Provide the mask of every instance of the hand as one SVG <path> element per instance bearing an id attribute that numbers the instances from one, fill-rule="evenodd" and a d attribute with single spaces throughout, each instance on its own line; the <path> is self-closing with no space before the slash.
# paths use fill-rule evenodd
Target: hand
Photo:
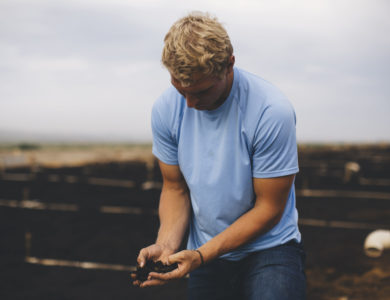
<path id="1" fill-rule="evenodd" d="M 182 278 L 202 264 L 202 262 L 199 255 L 200 254 L 193 250 L 184 250 L 179 252 L 168 257 L 168 263 L 169 265 L 174 263 L 178 263 L 178 268 L 170 272 L 166 273 L 161 273 L 151 272 L 147 281 L 142 283 L 141 287 L 165 284 L 170 280 Z"/>
<path id="2" fill-rule="evenodd" d="M 160 261 L 164 264 L 169 264 L 168 259 L 169 255 L 175 252 L 171 248 L 156 244 L 154 244 L 142 249 L 141 250 L 137 258 L 137 262 L 140 267 L 143 267 L 148 260 Z M 159 285 L 164 284 L 164 282 L 158 281 L 150 280 L 150 276 L 146 282 L 141 282 L 137 279 L 135 274 L 130 274 L 133 280 L 133 285 L 142 287 L 150 285 Z M 147 281 L 149 284 L 145 285 Z"/>

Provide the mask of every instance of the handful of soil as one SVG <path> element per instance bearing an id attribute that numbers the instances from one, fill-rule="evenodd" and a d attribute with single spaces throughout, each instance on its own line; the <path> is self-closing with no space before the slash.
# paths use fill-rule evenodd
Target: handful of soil
<path id="1" fill-rule="evenodd" d="M 155 262 L 151 260 L 147 261 L 142 269 L 138 264 L 137 266 L 137 270 L 133 273 L 136 275 L 136 279 L 134 280 L 138 280 L 142 282 L 146 281 L 150 272 L 165 273 L 170 272 L 177 268 L 178 267 L 177 263 L 175 263 L 171 265 L 165 265 L 160 261 Z"/>

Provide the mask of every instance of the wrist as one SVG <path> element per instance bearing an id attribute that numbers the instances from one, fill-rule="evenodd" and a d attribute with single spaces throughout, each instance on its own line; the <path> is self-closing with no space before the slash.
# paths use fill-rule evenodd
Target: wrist
<path id="1" fill-rule="evenodd" d="M 192 251 L 197 252 L 198 255 L 200 259 L 200 266 L 203 266 L 205 264 L 204 259 L 202 252 L 198 249 L 195 249 Z"/>
<path id="2" fill-rule="evenodd" d="M 171 254 L 176 252 L 175 248 L 170 245 L 171 244 L 166 243 L 156 242 L 155 244 L 159 247 L 160 247 L 162 251 L 167 253 Z"/>
<path id="3" fill-rule="evenodd" d="M 180 241 L 176 239 L 171 236 L 162 234 L 161 235 L 159 231 L 159 234 L 156 240 L 155 244 L 158 245 L 164 249 L 168 250 L 173 253 L 177 252 L 180 246 Z"/>

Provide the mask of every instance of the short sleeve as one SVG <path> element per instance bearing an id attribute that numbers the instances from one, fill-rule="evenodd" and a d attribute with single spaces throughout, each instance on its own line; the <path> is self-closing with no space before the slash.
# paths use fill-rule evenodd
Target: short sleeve
<path id="1" fill-rule="evenodd" d="M 173 130 L 172 126 L 167 125 L 174 123 L 169 119 L 172 114 L 167 111 L 168 107 L 163 105 L 160 98 L 153 107 L 152 112 L 151 120 L 153 139 L 153 147 L 152 152 L 158 159 L 167 164 L 174 165 L 178 165 L 178 150 L 177 143 L 173 135 Z"/>
<path id="2" fill-rule="evenodd" d="M 253 177 L 258 178 L 268 178 L 284 176 L 294 174 L 299 171 L 296 138 L 295 117 L 295 113 L 289 102 L 283 102 L 276 105 L 271 105 L 265 109 L 263 113 L 256 129 L 253 146 L 252 165 L 252 169 Z"/>

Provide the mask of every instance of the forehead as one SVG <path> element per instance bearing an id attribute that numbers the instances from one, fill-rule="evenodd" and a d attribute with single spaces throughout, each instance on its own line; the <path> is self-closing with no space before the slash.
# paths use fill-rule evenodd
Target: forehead
<path id="1" fill-rule="evenodd" d="M 205 90 L 210 88 L 217 84 L 219 80 L 219 78 L 214 75 L 205 75 L 201 73 L 195 73 L 193 76 L 194 83 L 189 86 L 183 87 L 179 81 L 171 74 L 171 81 L 174 86 L 179 89 L 186 92 L 195 93 L 199 91 Z"/>

